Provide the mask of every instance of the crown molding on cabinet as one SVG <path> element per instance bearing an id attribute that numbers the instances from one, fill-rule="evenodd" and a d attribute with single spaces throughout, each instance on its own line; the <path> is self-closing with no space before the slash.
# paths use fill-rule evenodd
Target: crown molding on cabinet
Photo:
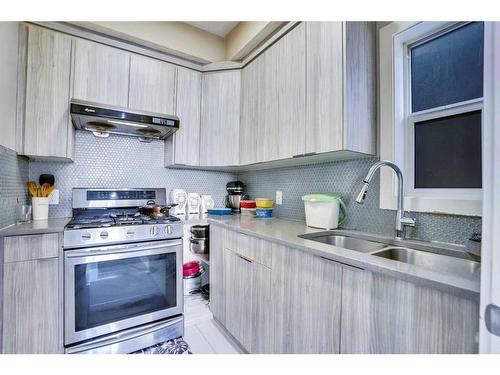
<path id="1" fill-rule="evenodd" d="M 225 70 L 241 69 L 271 46 L 284 35 L 301 22 L 284 22 L 282 26 L 275 31 L 272 35 L 254 49 L 240 61 L 224 61 L 211 63 L 205 60 L 137 38 L 119 32 L 113 31 L 97 25 L 85 22 L 43 22 L 31 21 L 30 23 L 68 34 L 77 37 L 100 43 L 117 48 L 151 57 L 160 60 L 202 72 Z"/>

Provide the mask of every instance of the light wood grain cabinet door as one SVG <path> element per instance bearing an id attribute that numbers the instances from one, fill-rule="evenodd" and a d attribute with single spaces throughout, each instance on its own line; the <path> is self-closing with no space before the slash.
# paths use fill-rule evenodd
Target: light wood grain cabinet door
<path id="1" fill-rule="evenodd" d="M 251 264 L 252 268 L 250 282 L 251 282 L 250 297 L 251 304 L 250 315 L 251 328 L 250 347 L 250 352 L 254 354 L 273 354 L 272 339 L 271 331 L 272 333 L 271 304 L 271 279 L 272 273 L 271 269 L 259 263 L 253 262 Z"/>
<path id="2" fill-rule="evenodd" d="M 225 249 L 225 244 L 224 240 L 226 231 L 221 228 L 214 225 L 210 225 L 210 269 L 209 280 L 211 289 L 210 294 L 210 309 L 215 319 L 216 319 L 225 326 L 226 320 L 226 304 L 225 271 L 225 263 L 224 259 Z"/>
<path id="3" fill-rule="evenodd" d="M 277 87 L 274 87 L 270 94 L 275 90 L 277 93 L 277 106 L 270 109 L 278 112 L 277 118 L 278 134 L 277 142 L 279 151 L 279 159 L 290 158 L 297 155 L 301 155 L 305 153 L 306 116 L 306 45 L 305 24 L 301 23 L 278 41 L 272 48 L 276 58 L 272 61 L 277 63 L 278 68 L 276 71 L 276 81 Z"/>
<path id="4" fill-rule="evenodd" d="M 246 164 L 284 159 L 305 153 L 306 78 L 306 44 L 305 25 L 301 23 L 279 40 L 243 69 L 242 76 L 241 126 L 240 145 L 241 164 Z"/>
<path id="5" fill-rule="evenodd" d="M 242 84 L 241 105 L 240 142 L 240 164 L 250 164 L 260 162 L 272 157 L 265 154 L 264 151 L 270 149 L 266 139 L 261 137 L 261 130 L 265 124 L 265 97 L 264 92 L 266 83 L 265 80 L 265 56 L 261 55 L 242 69 Z"/>
<path id="6" fill-rule="evenodd" d="M 240 106 L 241 74 L 240 69 L 231 71 L 211 72 L 203 74 L 202 87 L 201 122 L 200 155 L 200 165 L 205 166 L 227 166 L 239 164 L 239 140 Z"/>
<path id="7" fill-rule="evenodd" d="M 272 345 L 274 353 L 316 354 L 325 353 L 339 353 L 340 347 L 340 328 L 342 285 L 342 266 L 338 263 L 291 248 L 276 244 L 272 244 L 272 287 L 271 291 L 272 311 Z"/>
<path id="8" fill-rule="evenodd" d="M 225 325 L 227 329 L 239 342 L 249 353 L 251 349 L 252 326 L 251 321 L 252 318 L 251 313 L 251 291 L 252 265 L 232 251 L 227 249 L 224 254 L 225 260 L 225 275 L 226 309 L 225 313 L 226 319 Z"/>
<path id="9" fill-rule="evenodd" d="M 270 294 L 271 270 L 232 251 L 225 249 L 225 256 L 226 321 L 225 325 L 228 330 L 249 353 L 271 353 L 270 318 Z"/>
<path id="10" fill-rule="evenodd" d="M 341 353 L 356 353 L 361 354 L 380 353 L 435 354 L 442 353 L 477 353 L 478 349 L 477 338 L 479 322 L 478 303 L 473 301 L 426 287 L 367 271 L 344 266 L 343 272 L 342 311 L 342 326 Z"/>
<path id="11" fill-rule="evenodd" d="M 202 74 L 196 71 L 179 67 L 177 76 L 176 113 L 180 120 L 180 128 L 173 136 L 173 152 L 174 164 L 182 164 L 192 166 L 196 166 L 200 165 L 199 157 L 200 151 L 200 132 L 201 110 L 201 96 Z"/>
<path id="12" fill-rule="evenodd" d="M 344 122 L 343 107 L 343 27 L 342 22 L 306 22 L 307 44 L 307 65 L 306 77 L 307 81 L 306 152 L 325 152 L 343 149 L 343 126 Z"/>
<path id="13" fill-rule="evenodd" d="M 119 49 L 110 47 L 97 43 L 81 39 L 76 39 L 75 46 L 74 69 L 74 79 L 73 98 L 94 102 L 101 104 L 106 104 L 124 107 L 128 107 L 129 89 L 130 53 L 124 51 Z"/>
<path id="14" fill-rule="evenodd" d="M 63 349 L 60 337 L 60 323 L 61 319 L 59 305 L 63 302 L 59 300 L 59 272 L 58 257 L 37 260 L 9 263 L 3 265 L 3 327 L 2 341 L 4 353 L 19 354 L 45 354 L 62 353 Z"/>
<path id="15" fill-rule="evenodd" d="M 69 114 L 71 52 L 72 44 L 71 38 L 64 34 L 33 26 L 29 26 L 27 40 L 24 128 L 24 147 L 23 154 L 36 157 L 51 157 L 66 158 L 71 157 L 72 152 L 70 139 L 73 135 Z"/>
<path id="16" fill-rule="evenodd" d="M 177 68 L 173 65 L 162 61 L 138 55 L 132 54 L 130 60 L 130 81 L 128 106 L 133 109 L 141 110 L 163 114 L 168 114 L 173 115 L 175 111 L 175 98 L 176 72 Z"/>

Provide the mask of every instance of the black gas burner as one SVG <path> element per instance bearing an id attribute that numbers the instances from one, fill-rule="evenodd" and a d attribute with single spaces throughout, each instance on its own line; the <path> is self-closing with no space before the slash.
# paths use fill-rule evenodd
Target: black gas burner
<path id="1" fill-rule="evenodd" d="M 154 219 L 148 216 L 137 213 L 135 214 L 113 214 L 97 217 L 77 217 L 72 219 L 66 226 L 67 229 L 78 229 L 103 228 L 117 226 L 152 224 L 167 224 L 180 221 L 180 218 L 172 216 L 156 219 Z"/>
<path id="2" fill-rule="evenodd" d="M 115 222 L 112 218 L 108 217 L 87 217 L 85 218 L 79 218 L 81 219 L 73 218 L 66 226 L 66 228 L 73 229 L 92 228 L 109 227 L 114 226 Z"/>
<path id="3" fill-rule="evenodd" d="M 172 216 L 167 216 L 167 217 L 156 219 L 155 219 L 148 217 L 144 220 L 145 223 L 150 224 L 166 224 L 176 222 L 181 220 L 180 218 Z"/>

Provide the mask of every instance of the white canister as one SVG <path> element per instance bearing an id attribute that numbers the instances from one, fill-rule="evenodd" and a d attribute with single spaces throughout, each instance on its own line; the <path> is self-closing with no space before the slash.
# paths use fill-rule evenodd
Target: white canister
<path id="1" fill-rule="evenodd" d="M 335 229 L 345 221 L 346 217 L 346 207 L 339 194 L 333 193 L 325 193 L 321 194 L 310 194 L 302 197 L 305 207 L 306 225 L 311 227 L 330 230 L 331 229 Z M 340 211 L 342 211 L 342 216 L 340 219 Z"/>
<path id="2" fill-rule="evenodd" d="M 33 220 L 47 220 L 48 218 L 49 202 L 49 198 L 47 197 L 33 197 L 32 200 L 32 212 Z"/>
<path id="3" fill-rule="evenodd" d="M 201 210 L 200 208 L 201 213 L 207 213 L 207 210 L 210 209 L 214 208 L 214 201 L 210 195 L 201 195 Z"/>
<path id="4" fill-rule="evenodd" d="M 188 193 L 187 200 L 187 205 L 188 211 L 187 213 L 191 214 L 198 213 L 200 212 L 201 200 L 200 194 L 196 193 Z"/>
<path id="5" fill-rule="evenodd" d="M 170 193 L 170 202 L 178 205 L 174 207 L 169 211 L 173 215 L 185 215 L 186 213 L 187 199 L 187 194 L 185 190 L 181 189 L 173 189 Z"/>

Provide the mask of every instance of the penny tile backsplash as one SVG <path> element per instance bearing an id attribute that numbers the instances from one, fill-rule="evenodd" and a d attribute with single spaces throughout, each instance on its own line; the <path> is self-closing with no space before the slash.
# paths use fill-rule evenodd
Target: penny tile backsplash
<path id="1" fill-rule="evenodd" d="M 233 173 L 171 169 L 164 168 L 164 141 L 153 141 L 149 143 L 142 143 L 135 137 L 115 135 L 98 139 L 89 132 L 77 131 L 75 142 L 75 157 L 73 163 L 48 162 L 35 160 L 30 162 L 29 173 L 31 179 L 37 180 L 39 175 L 43 173 L 49 173 L 55 176 L 57 187 L 60 191 L 60 204 L 49 208 L 49 217 L 67 217 L 72 215 L 71 200 L 72 188 L 77 187 L 102 188 L 120 188 L 124 187 L 137 188 L 151 187 L 158 188 L 166 188 L 168 194 L 171 189 L 181 188 L 189 192 L 196 192 L 202 194 L 211 194 L 217 206 L 223 205 L 224 201 L 226 183 L 237 178 Z"/>
<path id="2" fill-rule="evenodd" d="M 357 204 L 354 200 L 362 186 L 362 182 L 371 165 L 379 159 L 369 158 L 341 161 L 319 164 L 239 173 L 238 178 L 247 185 L 248 192 L 253 198 L 264 197 L 275 198 L 275 192 L 280 189 L 283 193 L 283 205 L 275 205 L 274 215 L 281 218 L 301 221 L 305 220 L 304 206 L 301 197 L 306 194 L 317 192 L 336 192 L 341 194 L 347 207 L 347 218 L 342 227 L 356 229 L 373 233 L 392 235 L 394 226 L 394 211 L 379 209 L 379 186 L 378 173 L 370 186 L 370 190 L 363 205 Z M 419 213 L 410 213 L 416 220 L 416 227 L 411 229 L 410 237 L 417 239 L 439 241 L 462 244 L 469 238 L 473 231 L 481 231 L 481 218 L 473 217 Z"/>
<path id="3" fill-rule="evenodd" d="M 0 228 L 16 222 L 16 203 L 28 201 L 25 184 L 28 178 L 36 180 L 41 173 L 50 173 L 55 175 L 57 187 L 60 191 L 60 204 L 50 208 L 50 217 L 71 217 L 71 190 L 75 187 L 109 188 L 114 187 L 164 187 L 169 191 L 174 188 L 182 188 L 189 192 L 212 194 L 217 206 L 224 205 L 225 187 L 226 183 L 237 178 L 245 183 L 251 197 L 269 197 L 274 199 L 276 190 L 283 191 L 283 205 L 275 206 L 274 215 L 279 218 L 304 221 L 304 207 L 300 196 L 313 192 L 337 192 L 342 194 L 347 207 L 347 219 L 342 227 L 389 235 L 393 233 L 394 211 L 379 209 L 379 194 L 378 174 L 373 183 L 364 205 L 360 206 L 353 201 L 361 186 L 362 180 L 375 158 L 342 161 L 311 165 L 236 173 L 171 169 L 164 168 L 164 142 L 142 143 L 132 137 L 113 135 L 106 139 L 96 139 L 91 133 L 77 131 L 75 143 L 75 159 L 73 163 L 50 162 L 26 159 L 0 146 L 0 162 L 2 166 L 0 177 Z M 411 238 L 458 243 L 464 243 L 473 231 L 481 231 L 481 218 L 473 217 L 419 213 L 411 213 L 417 224 L 410 234 Z"/>
<path id="4" fill-rule="evenodd" d="M 28 169 L 29 163 L 26 157 L 17 156 L 15 152 L 0 146 L 0 228 L 13 224 L 17 219 L 17 214 L 16 207 L 18 203 L 22 204 L 28 201 L 26 182 L 28 179 Z"/>

